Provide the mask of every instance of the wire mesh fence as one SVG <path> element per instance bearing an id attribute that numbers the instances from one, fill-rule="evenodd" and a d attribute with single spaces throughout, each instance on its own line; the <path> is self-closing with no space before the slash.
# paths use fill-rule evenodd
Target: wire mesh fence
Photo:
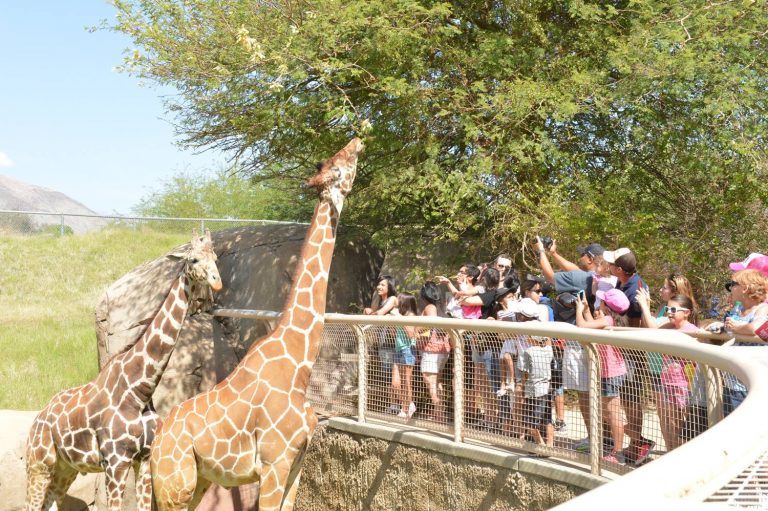
<path id="1" fill-rule="evenodd" d="M 703 432 L 727 415 L 737 402 L 729 397 L 729 386 L 737 393 L 744 386 L 732 375 L 694 360 L 664 352 L 647 351 L 608 343 L 587 342 L 563 335 L 541 335 L 510 330 L 507 325 L 487 325 L 474 329 L 471 321 L 459 321 L 461 328 L 437 328 L 399 318 L 366 324 L 370 317 L 329 315 L 312 375 L 308 397 L 318 414 L 356 416 L 361 421 L 373 419 L 452 435 L 458 441 L 473 440 L 582 463 L 598 474 L 602 469 L 622 474 L 666 453 Z"/>
<path id="2" fill-rule="evenodd" d="M 162 217 L 118 216 L 5 210 L 0 210 L 0 235 L 39 236 L 62 236 L 96 231 L 108 228 L 132 230 L 149 230 L 162 233 L 189 233 L 193 228 L 201 232 L 207 229 L 214 231 L 250 225 L 287 224 L 293 222 L 285 222 L 266 220 L 215 218 L 184 218 Z"/>

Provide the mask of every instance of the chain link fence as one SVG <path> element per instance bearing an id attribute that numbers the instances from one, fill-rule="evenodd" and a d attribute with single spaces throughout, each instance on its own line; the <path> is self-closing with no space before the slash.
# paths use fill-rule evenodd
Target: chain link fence
<path id="1" fill-rule="evenodd" d="M 584 341 L 584 329 L 576 329 L 581 334 L 564 335 L 558 323 L 537 327 L 551 332 L 533 334 L 515 323 L 453 320 L 449 329 L 400 318 L 378 318 L 328 314 L 318 357 L 313 370 L 308 397 L 318 414 L 354 416 L 361 421 L 374 420 L 448 434 L 458 441 L 474 440 L 584 464 L 594 472 L 624 473 L 666 454 L 710 428 L 731 411 L 727 389 L 740 385 L 735 376 L 680 353 L 680 333 L 666 349 L 654 351 L 631 346 L 626 340 L 626 332 L 601 332 L 605 340 Z M 259 311 L 218 310 L 213 313 L 223 316 L 232 314 L 258 321 Z M 403 339 L 413 339 L 413 343 L 403 350 Z M 275 313 L 270 313 L 269 321 L 275 321 Z"/>
<path id="2" fill-rule="evenodd" d="M 267 220 L 211 218 L 138 217 L 44 212 L 7 210 L 0 210 L 0 235 L 37 236 L 63 236 L 73 234 L 80 234 L 110 228 L 134 230 L 150 230 L 163 233 L 189 233 L 192 229 L 217 231 L 225 229 L 250 225 L 297 224 L 293 222 L 288 222 Z"/>

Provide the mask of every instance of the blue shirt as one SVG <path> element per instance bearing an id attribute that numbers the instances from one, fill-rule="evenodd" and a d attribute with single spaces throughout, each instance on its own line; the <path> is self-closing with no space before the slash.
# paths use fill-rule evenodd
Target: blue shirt
<path id="1" fill-rule="evenodd" d="M 626 314 L 630 318 L 642 318 L 642 311 L 637 301 L 636 296 L 638 289 L 641 286 L 648 291 L 648 286 L 636 272 L 623 286 L 620 282 L 618 287 L 627 297 L 630 303 L 630 306 Z"/>

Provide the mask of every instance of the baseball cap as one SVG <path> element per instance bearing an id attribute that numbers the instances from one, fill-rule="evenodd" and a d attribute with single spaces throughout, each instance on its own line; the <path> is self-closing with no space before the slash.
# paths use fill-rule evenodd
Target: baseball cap
<path id="1" fill-rule="evenodd" d="M 748 265 L 746 269 L 756 270 L 762 273 L 763 275 L 768 276 L 768 256 L 762 256 L 753 259 Z"/>
<path id="2" fill-rule="evenodd" d="M 502 287 L 497 289 L 495 295 L 494 299 L 496 300 L 500 300 L 504 297 L 510 293 L 516 292 L 518 290 L 516 289 L 504 287 Z"/>
<path id="3" fill-rule="evenodd" d="M 754 269 L 749 267 L 750 263 L 759 258 L 767 257 L 760 253 L 750 253 L 748 257 L 744 261 L 740 262 L 734 262 L 729 264 L 729 268 L 733 271 L 739 271 L 745 269 Z"/>
<path id="4" fill-rule="evenodd" d="M 613 288 L 607 291 L 598 290 L 595 294 L 596 297 L 605 302 L 607 307 L 619 314 L 624 314 L 629 308 L 630 304 L 626 295 L 621 290 Z"/>
<path id="5" fill-rule="evenodd" d="M 585 246 L 577 246 L 576 251 L 581 255 L 588 255 L 592 257 L 599 256 L 604 254 L 605 250 L 600 244 L 596 243 L 591 243 Z"/>
<path id="6" fill-rule="evenodd" d="M 539 308 L 535 301 L 529 298 L 523 298 L 518 304 L 517 312 L 529 318 L 538 318 Z"/>
<path id="7" fill-rule="evenodd" d="M 627 248 L 621 248 L 611 251 L 603 251 L 603 257 L 605 261 L 611 264 L 615 264 L 617 259 L 620 257 L 631 253 L 631 250 Z"/>

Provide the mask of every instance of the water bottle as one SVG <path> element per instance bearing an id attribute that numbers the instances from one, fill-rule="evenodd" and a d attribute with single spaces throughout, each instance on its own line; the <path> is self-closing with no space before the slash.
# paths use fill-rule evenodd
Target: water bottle
<path id="1" fill-rule="evenodd" d="M 735 320 L 740 321 L 741 319 L 741 315 L 744 309 L 741 301 L 736 301 L 728 316 L 729 317 Z"/>
<path id="2" fill-rule="evenodd" d="M 744 309 L 741 301 L 735 301 L 734 305 L 730 311 L 726 316 L 726 318 L 730 318 L 735 321 L 741 321 L 741 315 Z M 725 330 L 725 327 L 722 328 Z"/>

